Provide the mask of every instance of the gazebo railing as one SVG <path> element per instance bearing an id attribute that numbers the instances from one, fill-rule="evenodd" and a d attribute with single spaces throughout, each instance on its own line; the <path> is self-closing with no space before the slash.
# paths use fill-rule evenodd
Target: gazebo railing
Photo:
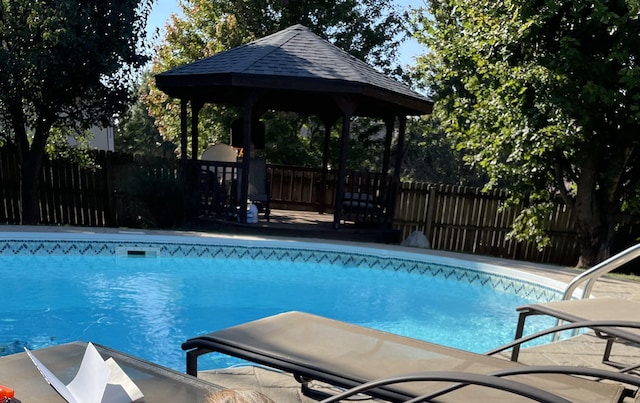
<path id="1" fill-rule="evenodd" d="M 335 188 L 336 176 L 332 170 L 328 172 L 326 178 L 326 182 L 323 187 L 322 178 L 322 169 L 276 164 L 267 164 L 267 170 L 271 185 L 271 189 L 272 203 L 281 208 L 287 208 L 306 209 L 320 212 L 333 211 L 333 207 L 335 198 Z"/>
<path id="2" fill-rule="evenodd" d="M 283 209 L 291 208 L 330 213 L 334 212 L 335 193 L 337 177 L 336 172 L 328 171 L 324 183 L 321 169 L 274 164 L 267 164 L 267 174 L 270 185 L 271 205 Z M 390 175 L 352 170 L 347 172 L 344 199 L 340 211 L 341 221 L 360 223 L 391 224 L 393 218 L 394 196 L 396 192 L 395 183 Z M 236 180 L 241 166 L 236 162 L 198 161 L 188 162 L 195 175 L 193 192 L 199 208 L 199 215 L 220 218 L 228 218 L 234 212 L 233 199 L 231 192 L 231 184 Z"/>
<path id="3" fill-rule="evenodd" d="M 391 225 L 393 220 L 393 208 L 395 204 L 396 184 L 392 176 L 387 174 L 357 171 L 348 171 L 345 183 L 345 191 L 343 200 L 341 217 L 343 221 L 348 221 L 358 223 L 370 223 Z"/>
<path id="4" fill-rule="evenodd" d="M 235 162 L 201 161 L 191 161 L 192 172 L 195 172 L 195 188 L 193 192 L 199 210 L 197 215 L 219 218 L 230 218 L 235 212 L 231 203 L 232 199 L 231 194 L 232 184 L 237 178 L 241 163 Z"/>

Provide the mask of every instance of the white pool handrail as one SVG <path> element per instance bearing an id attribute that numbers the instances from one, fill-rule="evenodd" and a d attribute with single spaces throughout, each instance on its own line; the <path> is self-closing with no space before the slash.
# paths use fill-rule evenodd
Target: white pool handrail
<path id="1" fill-rule="evenodd" d="M 607 259 L 588 270 L 575 277 L 568 285 L 563 295 L 563 300 L 567 300 L 571 299 L 577 287 L 581 284 L 586 281 L 586 284 L 583 290 L 581 298 L 583 299 L 589 297 L 596 281 L 599 277 L 616 269 L 626 263 L 640 256 L 640 244 L 637 244 Z"/>

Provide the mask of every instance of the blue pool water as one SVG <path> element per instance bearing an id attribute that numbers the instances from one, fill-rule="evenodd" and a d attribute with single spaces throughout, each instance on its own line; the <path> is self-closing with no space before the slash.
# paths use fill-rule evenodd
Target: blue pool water
<path id="1" fill-rule="evenodd" d="M 20 351 L 23 345 L 33 349 L 79 340 L 90 341 L 108 346 L 184 372 L 184 354 L 179 345 L 190 337 L 262 317 L 290 310 L 304 311 L 475 352 L 483 352 L 512 339 L 516 322 L 515 306 L 537 301 L 539 294 L 522 295 L 488 286 L 486 281 L 460 281 L 459 271 L 450 276 L 434 276 L 415 270 L 388 269 L 396 263 L 384 263 L 385 269 L 368 265 L 357 259 L 346 265 L 311 260 L 247 259 L 241 256 L 207 257 L 132 257 L 128 256 L 53 254 L 0 255 L 0 278 L 5 291 L 0 310 L 0 348 L 5 354 Z M 214 354 L 200 358 L 200 369 L 227 367 L 239 361 Z"/>

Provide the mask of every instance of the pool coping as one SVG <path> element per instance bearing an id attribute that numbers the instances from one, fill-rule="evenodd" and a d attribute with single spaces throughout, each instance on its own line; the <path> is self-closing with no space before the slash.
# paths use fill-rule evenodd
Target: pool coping
<path id="1" fill-rule="evenodd" d="M 233 247 L 241 243 L 251 250 L 263 246 L 280 249 L 325 251 L 354 254 L 354 248 L 358 248 L 358 253 L 362 256 L 372 256 L 384 259 L 397 259 L 420 260 L 427 258 L 430 263 L 473 270 L 477 272 L 517 279 L 530 284 L 534 284 L 555 291 L 563 291 L 568 283 L 579 271 L 564 267 L 454 252 L 358 242 L 308 238 L 285 238 L 266 236 L 219 234 L 195 231 L 149 230 L 121 228 L 103 228 L 0 225 L 0 240 L 15 240 L 34 241 L 43 240 L 43 234 L 56 234 L 51 240 L 62 242 L 89 242 L 93 241 L 122 242 L 124 249 L 128 245 L 151 243 L 191 244 L 196 240 L 199 245 L 216 245 Z"/>
<path id="2" fill-rule="evenodd" d="M 0 239 L 7 233 L 23 233 L 23 237 L 30 233 L 36 234 L 47 233 L 63 234 L 66 239 L 81 239 L 85 236 L 100 236 L 127 235 L 131 236 L 150 235 L 160 238 L 165 237 L 197 237 L 204 241 L 226 239 L 230 242 L 234 240 L 254 241 L 275 240 L 283 242 L 299 241 L 314 244 L 339 245 L 346 248 L 355 246 L 373 249 L 381 253 L 385 251 L 401 251 L 419 255 L 424 254 L 440 257 L 444 259 L 460 259 L 475 263 L 480 267 L 484 265 L 490 265 L 516 271 L 526 278 L 530 278 L 541 281 L 545 286 L 555 288 L 559 287 L 563 290 L 570 281 L 582 272 L 575 268 L 549 264 L 534 263 L 503 258 L 429 249 L 412 248 L 395 245 L 322 239 L 306 237 L 302 238 L 285 238 L 273 236 L 266 236 L 223 234 L 219 234 L 202 231 L 181 230 L 153 230 L 122 228 L 79 227 L 65 226 L 52 226 L 38 225 L 34 226 L 8 225 L 0 225 Z M 640 302 L 640 282 L 616 278 L 606 275 L 596 282 L 592 292 L 592 296 L 609 296 L 634 300 Z M 575 293 L 581 293 L 581 289 L 577 289 Z"/>

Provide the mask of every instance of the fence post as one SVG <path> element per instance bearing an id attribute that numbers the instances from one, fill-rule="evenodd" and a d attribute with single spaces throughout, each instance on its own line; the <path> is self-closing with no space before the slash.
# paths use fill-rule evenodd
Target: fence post
<path id="1" fill-rule="evenodd" d="M 114 153 L 109 151 L 109 152 L 99 154 L 104 158 L 104 169 L 105 173 L 104 178 L 105 182 L 107 204 L 106 205 L 106 227 L 117 227 L 118 225 L 117 218 L 115 212 L 115 203 L 114 196 L 115 198 L 114 183 L 114 173 L 112 161 Z"/>
<path id="2" fill-rule="evenodd" d="M 428 240 L 433 244 L 433 240 L 431 238 L 433 227 L 433 218 L 434 214 L 435 204 L 436 190 L 434 185 L 428 185 L 428 196 L 426 213 L 425 222 L 425 235 Z"/>

